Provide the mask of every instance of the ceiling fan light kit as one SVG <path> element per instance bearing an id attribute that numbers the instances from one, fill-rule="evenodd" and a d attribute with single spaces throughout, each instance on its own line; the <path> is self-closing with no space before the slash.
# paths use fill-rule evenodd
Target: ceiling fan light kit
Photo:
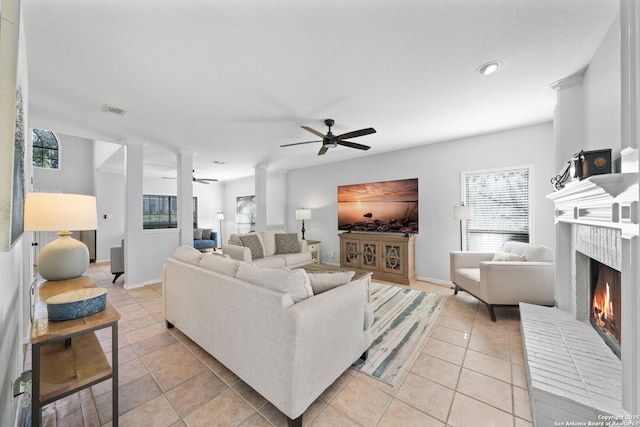
<path id="1" fill-rule="evenodd" d="M 377 132 L 374 128 L 367 128 L 349 132 L 336 136 L 331 132 L 331 128 L 336 122 L 332 119 L 327 119 L 323 122 L 329 128 L 327 133 L 325 134 L 306 126 L 300 126 L 304 129 L 322 139 L 323 140 L 286 144 L 280 146 L 285 147 L 311 143 L 322 142 L 322 146 L 317 155 L 322 155 L 326 153 L 329 148 L 333 148 L 339 145 L 362 150 L 367 150 L 371 148 L 369 146 L 344 140 L 367 135 Z"/>

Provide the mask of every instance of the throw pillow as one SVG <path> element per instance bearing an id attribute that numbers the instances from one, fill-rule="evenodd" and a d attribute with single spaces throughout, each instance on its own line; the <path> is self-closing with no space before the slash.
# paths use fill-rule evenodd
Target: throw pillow
<path id="1" fill-rule="evenodd" d="M 234 260 L 228 257 L 215 254 L 208 254 L 203 256 L 200 262 L 200 267 L 220 273 L 231 277 L 235 277 L 237 273 L 239 266 L 241 263 L 240 261 Z"/>
<path id="2" fill-rule="evenodd" d="M 526 261 L 526 257 L 523 255 L 519 255 L 506 252 L 502 252 L 500 251 L 495 253 L 493 258 L 492 261 L 500 261 L 515 262 L 519 262 Z"/>
<path id="3" fill-rule="evenodd" d="M 207 240 L 211 240 L 212 238 L 212 229 L 202 229 L 202 239 Z"/>
<path id="4" fill-rule="evenodd" d="M 194 234 L 194 240 L 200 240 L 204 237 L 202 237 L 203 233 L 203 230 L 199 228 L 197 228 L 193 230 Z"/>
<path id="5" fill-rule="evenodd" d="M 283 234 L 275 234 L 275 254 L 284 254 L 299 253 L 300 250 L 297 233 L 287 233 Z"/>
<path id="6" fill-rule="evenodd" d="M 336 287 L 350 282 L 356 272 L 352 271 L 326 271 L 318 272 L 310 271 L 307 272 L 314 295 L 320 294 Z"/>
<path id="7" fill-rule="evenodd" d="M 262 245 L 257 235 L 253 234 L 248 234 L 250 235 L 245 235 L 239 236 L 243 246 L 249 248 L 251 252 L 252 259 L 259 259 L 264 257 L 264 253 Z"/>
<path id="8" fill-rule="evenodd" d="M 264 268 L 246 263 L 240 263 L 236 277 L 237 279 L 280 292 L 289 294 L 295 303 L 297 303 L 314 295 L 307 277 L 303 269 L 297 269 L 289 271 L 285 270 Z"/>
<path id="9" fill-rule="evenodd" d="M 174 258 L 183 262 L 195 265 L 199 265 L 201 260 L 204 254 L 194 248 L 190 246 L 181 246 L 177 248 L 174 252 L 173 257 Z"/>

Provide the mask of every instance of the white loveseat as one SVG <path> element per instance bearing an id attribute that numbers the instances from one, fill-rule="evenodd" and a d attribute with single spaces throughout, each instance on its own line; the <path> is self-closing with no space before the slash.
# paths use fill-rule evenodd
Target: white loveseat
<path id="1" fill-rule="evenodd" d="M 371 343 L 371 327 L 374 313 L 366 302 L 366 279 L 352 280 L 347 283 L 307 298 L 307 284 L 288 293 L 272 289 L 290 280 L 289 276 L 272 284 L 258 285 L 251 283 L 265 278 L 286 275 L 302 275 L 303 270 L 282 270 L 261 268 L 214 254 L 203 254 L 184 245 L 163 265 L 163 280 L 164 316 L 168 327 L 175 326 L 264 397 L 288 417 L 290 425 L 301 426 L 303 413 L 321 394 L 356 361 L 364 356 Z"/>
<path id="2" fill-rule="evenodd" d="M 306 240 L 297 239 L 297 233 L 287 233 L 283 230 L 276 230 L 274 231 L 261 231 L 245 234 L 230 234 L 229 243 L 222 245 L 222 252 L 234 259 L 250 263 L 269 268 L 296 268 L 313 262 L 312 256 L 308 249 Z M 287 238 L 291 238 L 295 244 L 289 245 L 282 244 Z M 254 245 L 250 244 L 252 238 Z"/>
<path id="3" fill-rule="evenodd" d="M 555 304 L 555 274 L 554 251 L 548 247 L 513 241 L 505 242 L 500 252 L 451 251 L 450 256 L 450 278 L 455 286 L 455 294 L 461 289 L 471 294 L 486 304 L 492 321 L 496 321 L 494 307 L 517 305 L 521 302 L 551 306 Z"/>

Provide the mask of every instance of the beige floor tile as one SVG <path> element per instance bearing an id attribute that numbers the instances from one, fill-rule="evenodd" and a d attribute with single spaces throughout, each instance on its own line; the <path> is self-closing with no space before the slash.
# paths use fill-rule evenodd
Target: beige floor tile
<path id="1" fill-rule="evenodd" d="M 120 367 L 118 374 L 118 381 L 119 385 L 123 385 L 136 379 L 149 374 L 148 370 L 141 360 L 137 358 L 119 365 Z"/>
<path id="2" fill-rule="evenodd" d="M 239 427 L 272 427 L 272 424 L 270 423 L 263 417 L 258 413 L 255 413 L 246 420 L 241 424 L 240 423 Z"/>
<path id="3" fill-rule="evenodd" d="M 125 334 L 147 326 L 153 325 L 159 323 L 156 319 L 149 315 L 145 311 L 145 316 L 132 320 L 119 323 L 119 329 Z M 144 337 L 139 338 L 144 340 Z"/>
<path id="4" fill-rule="evenodd" d="M 532 422 L 527 421 L 517 417 L 515 418 L 514 427 L 531 427 L 533 426 Z"/>
<path id="5" fill-rule="evenodd" d="M 384 382 L 380 380 L 360 372 L 355 373 L 355 377 L 364 382 L 392 396 L 397 392 L 397 387 L 396 389 L 390 384 Z M 401 383 L 400 379 L 398 383 Z"/>
<path id="6" fill-rule="evenodd" d="M 126 333 L 125 334 L 126 337 L 131 344 L 134 344 L 160 334 L 166 334 L 167 329 L 165 324 L 156 322 L 154 319 L 154 323 L 147 325 Z"/>
<path id="7" fill-rule="evenodd" d="M 330 405 L 365 427 L 370 426 L 375 426 L 391 401 L 392 397 L 376 388 L 354 377 L 331 401 Z"/>
<path id="8" fill-rule="evenodd" d="M 516 386 L 512 386 L 513 390 L 514 407 L 513 411 L 514 415 L 518 417 L 528 421 L 532 421 L 532 417 L 529 396 L 528 390 Z"/>
<path id="9" fill-rule="evenodd" d="M 472 334 L 468 348 L 472 350 L 503 359 L 509 361 L 511 360 L 511 351 L 508 336 L 507 338 L 496 336 L 485 336 Z"/>
<path id="10" fill-rule="evenodd" d="M 471 332 L 473 325 L 473 319 L 465 319 L 453 316 L 446 315 L 445 313 L 442 313 L 438 320 L 438 325 L 465 332 Z"/>
<path id="11" fill-rule="evenodd" d="M 358 427 L 361 425 L 356 422 L 330 405 L 327 405 L 316 417 L 309 425 L 311 427 Z M 303 424 L 305 422 L 303 418 Z"/>
<path id="12" fill-rule="evenodd" d="M 470 337 L 470 333 L 465 331 L 461 331 L 454 329 L 452 329 L 442 325 L 438 325 L 434 330 L 431 337 L 462 347 L 466 348 L 468 344 Z"/>
<path id="13" fill-rule="evenodd" d="M 161 395 L 161 390 L 150 374 L 144 376 L 119 387 L 118 394 L 118 406 L 119 414 L 121 415 Z M 95 399 L 99 417 L 102 424 L 109 422 L 112 418 L 112 392 L 110 391 Z"/>
<path id="14" fill-rule="evenodd" d="M 414 374 L 410 373 L 401 386 L 396 396 L 396 398 L 417 409 L 441 421 L 446 421 L 454 395 L 454 391 L 448 388 Z"/>
<path id="15" fill-rule="evenodd" d="M 427 342 L 422 351 L 424 353 L 436 357 L 454 364 L 461 365 L 463 361 L 466 349 L 447 342 L 433 338 L 430 338 Z"/>
<path id="16" fill-rule="evenodd" d="M 191 413 L 184 418 L 185 423 L 190 427 L 195 427 L 234 426 L 242 423 L 255 413 L 255 410 L 235 393 L 230 388 Z"/>
<path id="17" fill-rule="evenodd" d="M 410 371 L 420 376 L 445 386 L 451 389 L 455 389 L 458 381 L 459 374 L 461 367 L 457 365 L 427 354 L 422 353 L 418 357 Z"/>
<path id="18" fill-rule="evenodd" d="M 175 344 L 177 341 L 172 335 L 164 330 L 163 332 L 159 333 L 141 341 L 134 342 L 131 346 L 140 357 L 145 355 L 169 346 Z"/>
<path id="19" fill-rule="evenodd" d="M 493 427 L 513 427 L 513 416 L 492 406 L 486 404 L 462 394 L 456 392 L 447 424 L 451 427 L 468 427 L 472 426 Z"/>
<path id="20" fill-rule="evenodd" d="M 166 393 L 169 400 L 180 416 L 184 417 L 228 389 L 227 385 L 211 372 L 207 371 L 200 374 L 174 388 Z"/>
<path id="21" fill-rule="evenodd" d="M 239 381 L 232 386 L 233 390 L 245 400 L 253 407 L 256 409 L 260 408 L 268 401 L 250 386 L 243 381 Z M 221 384 L 225 385 L 227 387 L 222 380 L 219 380 Z"/>
<path id="22" fill-rule="evenodd" d="M 526 374 L 526 369 L 524 365 L 516 363 L 511 363 L 512 375 L 512 383 L 516 386 L 527 389 L 528 385 Z"/>
<path id="23" fill-rule="evenodd" d="M 163 394 L 153 399 L 120 416 L 118 424 L 124 427 L 131 426 L 142 426 L 144 425 L 157 427 L 170 426 L 179 421 L 179 417 L 167 399 Z"/>
<path id="24" fill-rule="evenodd" d="M 509 383 L 511 382 L 511 364 L 509 361 L 472 350 L 468 350 L 463 363 L 463 367 Z"/>
<path id="25" fill-rule="evenodd" d="M 171 363 L 157 369 L 152 370 L 151 372 L 160 387 L 166 392 L 194 377 L 208 370 L 207 367 L 194 356 L 191 354 L 183 358 L 175 364 Z"/>
<path id="26" fill-rule="evenodd" d="M 460 375 L 460 379 L 456 391 L 510 413 L 512 412 L 512 394 L 511 385 L 502 381 L 467 369 L 463 368 Z"/>
<path id="27" fill-rule="evenodd" d="M 405 427 L 444 427 L 444 423 L 435 419 L 413 407 L 406 404 L 395 398 L 390 404 L 377 427 L 396 427 L 400 426 Z"/>

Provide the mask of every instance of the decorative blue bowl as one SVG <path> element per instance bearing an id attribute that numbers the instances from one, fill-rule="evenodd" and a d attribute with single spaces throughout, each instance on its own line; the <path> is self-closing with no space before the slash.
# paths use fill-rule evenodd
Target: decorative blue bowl
<path id="1" fill-rule="evenodd" d="M 51 297 L 46 300 L 47 305 L 48 317 L 50 321 L 61 321 L 74 319 L 90 315 L 96 313 L 105 309 L 106 303 L 107 289 L 103 288 L 84 288 L 78 290 L 62 293 Z"/>

